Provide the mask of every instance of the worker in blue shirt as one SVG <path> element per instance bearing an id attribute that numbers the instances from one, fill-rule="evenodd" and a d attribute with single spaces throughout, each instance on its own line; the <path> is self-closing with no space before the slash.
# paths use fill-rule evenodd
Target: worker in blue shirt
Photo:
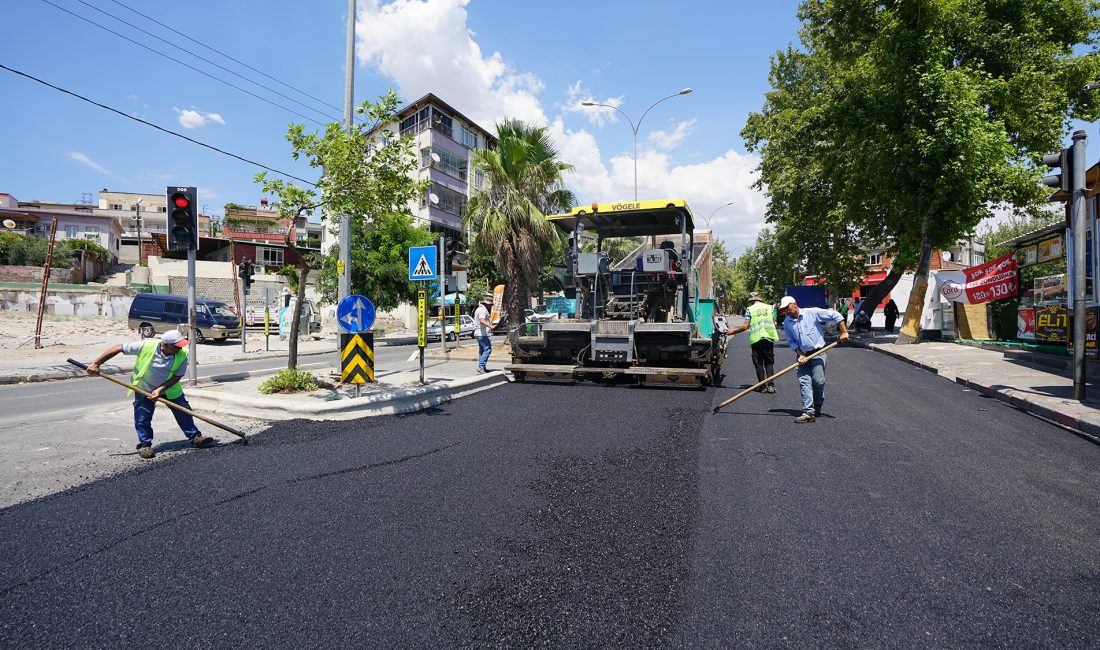
<path id="1" fill-rule="evenodd" d="M 799 365 L 795 372 L 798 378 L 803 406 L 803 413 L 795 419 L 795 423 L 811 423 L 820 415 L 824 399 L 826 355 L 822 354 L 812 359 L 807 358 L 825 346 L 823 327 L 824 323 L 837 323 L 839 327 L 839 341 L 844 342 L 850 338 L 844 320 L 836 310 L 815 308 L 800 308 L 792 296 L 784 296 L 778 306 L 778 311 L 786 316 L 783 324 L 786 338 L 791 348 L 798 356 Z"/>

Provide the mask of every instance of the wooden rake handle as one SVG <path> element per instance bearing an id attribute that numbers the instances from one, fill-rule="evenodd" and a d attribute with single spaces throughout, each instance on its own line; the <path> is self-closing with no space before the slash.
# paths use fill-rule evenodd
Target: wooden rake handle
<path id="1" fill-rule="evenodd" d="M 721 409 L 745 395 L 798 367 L 800 364 L 797 362 L 750 387 L 744 390 L 714 407 L 713 412 L 716 413 Z M 839 340 L 822 348 L 807 357 L 807 360 L 813 359 L 839 344 Z"/>
<path id="2" fill-rule="evenodd" d="M 162 397 L 158 397 L 154 398 L 151 393 L 109 375 L 97 373 L 96 376 L 103 378 L 141 394 L 148 398 L 153 399 L 171 408 L 188 414 L 194 417 L 240 437 L 245 444 L 247 444 L 246 434 L 240 430 L 197 413 L 192 410 L 174 403 Z M 67 362 L 87 371 L 88 366 L 69 357 Z"/>

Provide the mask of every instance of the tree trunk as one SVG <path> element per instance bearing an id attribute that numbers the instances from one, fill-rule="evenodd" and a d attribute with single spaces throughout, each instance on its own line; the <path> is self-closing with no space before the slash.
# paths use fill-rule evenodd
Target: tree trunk
<path id="1" fill-rule="evenodd" d="M 894 264 L 886 277 L 882 282 L 874 286 L 865 296 L 861 296 L 862 300 L 859 312 L 866 311 L 869 316 L 873 315 L 875 307 L 891 292 L 904 274 L 905 268 L 899 264 Z M 859 313 L 853 313 L 853 324 L 856 317 Z"/>
<path id="2" fill-rule="evenodd" d="M 298 364 L 298 340 L 300 329 L 300 318 L 304 302 L 306 281 L 309 271 L 309 267 L 305 264 L 298 265 L 299 277 L 295 304 L 292 314 L 288 361 L 288 369 L 296 369 Z"/>
<path id="3" fill-rule="evenodd" d="M 929 239 L 925 236 L 922 240 L 920 256 L 916 271 L 914 284 L 904 316 L 900 332 L 895 342 L 897 344 L 912 344 L 919 341 L 921 330 L 920 323 L 928 287 L 928 276 L 932 251 L 932 245 Z"/>

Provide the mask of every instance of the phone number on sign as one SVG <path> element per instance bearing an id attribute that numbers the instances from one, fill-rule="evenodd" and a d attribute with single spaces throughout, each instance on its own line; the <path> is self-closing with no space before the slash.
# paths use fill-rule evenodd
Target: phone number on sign
<path id="1" fill-rule="evenodd" d="M 1009 297 L 1015 293 L 1015 283 L 1004 282 L 979 290 L 969 291 L 972 302 L 977 303 Z"/>

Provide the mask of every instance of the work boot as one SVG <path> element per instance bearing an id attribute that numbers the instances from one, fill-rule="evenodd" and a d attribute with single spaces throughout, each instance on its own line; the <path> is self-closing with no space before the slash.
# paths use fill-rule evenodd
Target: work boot
<path id="1" fill-rule="evenodd" d="M 815 406 L 814 409 L 814 416 L 816 417 L 820 417 L 822 413 L 822 407 L 820 406 Z"/>
<path id="2" fill-rule="evenodd" d="M 138 452 L 139 456 L 143 459 L 151 459 L 155 457 L 155 453 L 150 445 L 143 445 L 138 447 Z"/>
<path id="3" fill-rule="evenodd" d="M 777 391 L 774 385 L 770 385 L 766 387 L 765 392 L 769 394 L 775 394 Z"/>
<path id="4" fill-rule="evenodd" d="M 795 419 L 795 423 L 811 423 L 815 421 L 815 416 L 809 413 L 804 413 Z"/>
<path id="5" fill-rule="evenodd" d="M 204 436 L 201 434 L 197 434 L 191 441 L 192 447 L 197 448 L 205 448 L 210 446 L 214 444 L 214 439 L 210 437 Z"/>

